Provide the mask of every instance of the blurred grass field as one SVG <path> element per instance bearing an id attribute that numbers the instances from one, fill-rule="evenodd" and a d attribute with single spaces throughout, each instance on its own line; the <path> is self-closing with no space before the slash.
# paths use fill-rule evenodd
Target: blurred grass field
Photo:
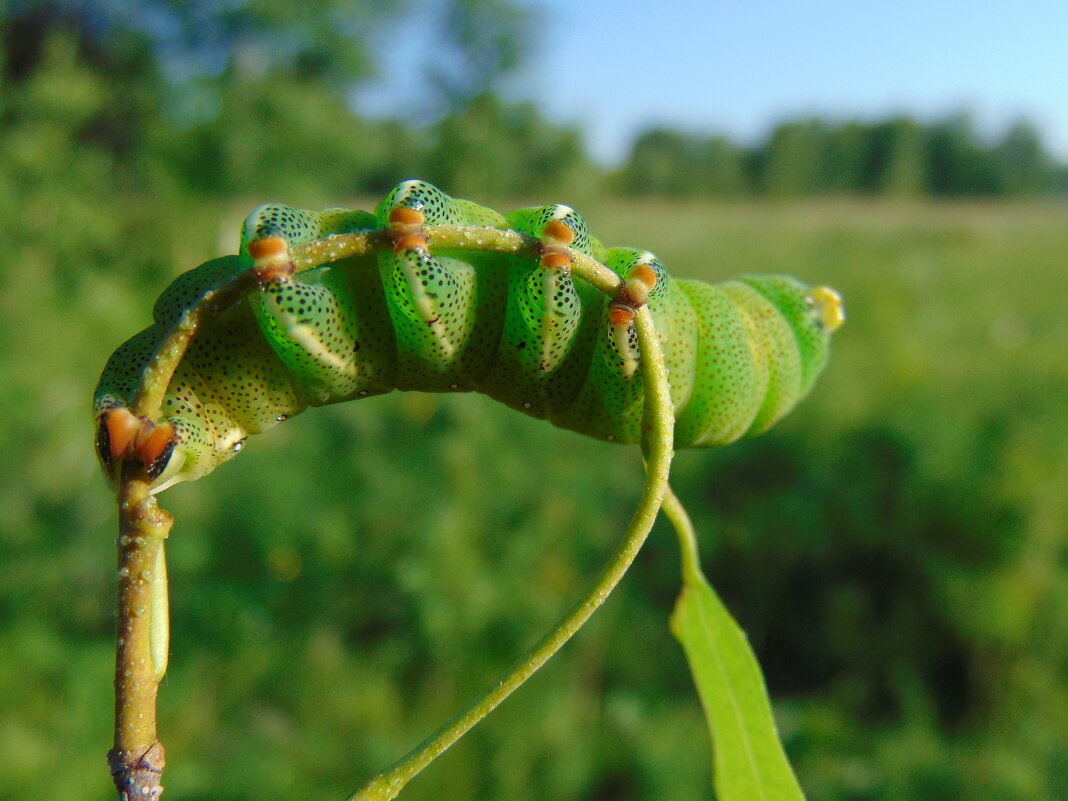
<path id="1" fill-rule="evenodd" d="M 841 200 L 783 204 L 595 202 L 580 209 L 605 243 L 639 245 L 657 252 L 674 275 L 719 281 L 742 273 L 785 272 L 841 290 L 849 312 L 828 369 L 809 399 L 771 433 L 720 451 L 680 452 L 672 475 L 700 531 L 707 572 L 753 641 L 767 675 L 785 741 L 809 797 L 820 800 L 1068 799 L 1068 358 L 1068 206 L 1053 203 L 917 204 Z M 480 397 L 393 395 L 304 414 L 261 438 L 205 481 L 168 490 L 160 499 L 177 518 L 169 548 L 173 609 L 172 660 L 159 698 L 169 800 L 342 797 L 410 748 L 498 674 L 581 594 L 620 534 L 641 486 L 638 453 L 551 428 Z M 56 800 L 110 797 L 104 755 L 111 741 L 115 513 L 94 462 L 88 406 L 97 376 L 112 348 L 148 322 L 151 303 L 172 276 L 235 245 L 242 207 L 160 208 L 149 200 L 94 216 L 91 203 L 55 209 L 51 229 L 30 208 L 3 263 L 0 441 L 8 466 L 0 507 L 0 799 L 26 798 L 44 783 Z M 666 630 L 679 579 L 676 547 L 668 527 L 659 527 L 619 593 L 540 675 L 409 787 L 403 798 L 708 799 L 711 795 L 705 729 L 681 652 Z"/>

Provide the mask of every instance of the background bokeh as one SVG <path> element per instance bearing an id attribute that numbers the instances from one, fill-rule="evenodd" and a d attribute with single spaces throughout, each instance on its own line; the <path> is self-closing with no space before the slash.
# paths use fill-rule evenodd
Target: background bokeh
<path id="1" fill-rule="evenodd" d="M 535 57 L 543 7 L 500 0 L 442 0 L 389 5 L 363 0 L 328 0 L 314 12 L 282 0 L 224 3 L 85 2 L 0 4 L 0 218 L 4 241 L 0 298 L 0 439 L 6 470 L 0 489 L 0 798 L 105 799 L 112 793 L 103 758 L 111 741 L 115 510 L 92 456 L 89 403 L 98 372 L 112 349 L 148 322 L 151 302 L 175 274 L 235 247 L 241 217 L 261 201 L 369 207 L 395 181 L 416 175 L 500 209 L 560 199 L 578 206 L 603 241 L 651 248 L 676 275 L 717 280 L 741 273 L 786 272 L 842 290 L 850 313 L 828 370 L 810 398 L 770 434 L 716 452 L 679 453 L 673 482 L 696 519 L 707 572 L 749 634 L 765 669 L 786 746 L 811 799 L 1023 800 L 1068 798 L 1068 314 L 1068 172 L 1026 120 L 990 136 L 965 113 L 784 119 L 758 139 L 660 124 L 639 133 L 620 164 L 591 159 L 580 128 L 553 122 L 537 102 L 513 99 L 514 86 Z M 402 754 L 512 662 L 584 589 L 621 532 L 641 485 L 638 453 L 557 430 L 476 396 L 393 395 L 305 414 L 259 439 L 211 477 L 161 496 L 177 520 L 168 548 L 173 596 L 172 664 L 160 696 L 161 732 L 168 751 L 167 799 L 342 797 Z M 621 590 L 551 665 L 406 790 L 408 798 L 710 799 L 707 734 L 681 652 L 666 630 L 679 579 L 672 532 L 659 526 Z M 353 93 L 400 72 L 417 82 L 420 111 L 384 119 L 354 112 Z M 433 15 L 433 50 L 381 51 L 415 15 Z"/>

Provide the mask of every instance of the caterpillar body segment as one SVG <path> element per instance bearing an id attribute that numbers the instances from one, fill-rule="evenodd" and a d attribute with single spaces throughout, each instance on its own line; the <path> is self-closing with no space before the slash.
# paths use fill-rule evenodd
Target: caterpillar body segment
<path id="1" fill-rule="evenodd" d="M 471 390 L 473 381 L 483 375 L 495 349 L 507 288 L 506 279 L 494 263 L 492 254 L 466 252 L 430 251 L 424 238 L 401 237 L 398 246 L 410 242 L 413 246 L 399 248 L 395 253 L 379 256 L 379 273 L 398 346 L 395 373 L 395 388 L 431 391 Z M 508 228 L 502 215 L 469 201 L 457 201 L 432 185 L 419 181 L 404 181 L 388 193 L 375 212 L 379 227 L 389 226 L 394 219 L 418 219 L 422 225 L 464 225 Z M 417 216 L 397 214 L 402 210 L 416 212 Z"/>
<path id="2" fill-rule="evenodd" d="M 603 440 L 634 443 L 641 438 L 644 399 L 633 309 L 648 304 L 664 351 L 675 414 L 676 447 L 721 445 L 766 429 L 790 410 L 808 390 L 825 361 L 830 334 L 842 319 L 840 300 L 833 290 L 807 287 L 785 276 L 748 277 L 718 285 L 670 278 L 654 254 L 633 248 L 604 248 L 573 209 L 559 204 L 517 210 L 504 216 L 472 202 L 454 199 L 424 181 L 405 181 L 392 190 L 373 212 L 339 209 L 314 212 L 271 203 L 255 210 L 243 224 L 240 255 L 215 259 L 178 277 L 154 304 L 154 324 L 118 348 L 103 371 L 94 401 L 100 457 L 113 482 L 122 459 L 139 459 L 147 465 L 155 490 L 204 475 L 239 451 L 247 435 L 266 430 L 306 408 L 400 390 L 482 392 L 528 414 Z M 262 287 L 195 336 L 168 389 L 161 421 L 140 421 L 127 410 L 146 364 L 167 330 L 209 290 L 246 268 L 252 261 L 260 272 Z M 350 257 L 293 275 L 285 249 L 340 233 L 373 229 L 388 231 L 394 245 L 392 252 Z M 480 226 L 519 231 L 541 242 L 533 256 L 435 248 L 427 225 Z M 621 297 L 609 299 L 570 273 L 576 251 L 605 263 L 624 280 Z"/>
<path id="3" fill-rule="evenodd" d="M 574 399 L 546 416 L 553 424 L 611 441 L 636 442 L 640 440 L 644 400 L 642 382 L 637 370 L 640 355 L 633 323 L 633 309 L 595 297 L 598 312 L 590 318 L 596 325 L 591 357 Z M 687 300 L 652 253 L 631 248 L 608 248 L 604 253 L 604 263 L 626 281 L 642 281 L 647 302 L 660 338 L 667 366 L 673 404 L 677 412 L 684 407 L 692 385 L 692 365 L 697 343 L 695 321 Z"/>
<path id="4" fill-rule="evenodd" d="M 605 298 L 587 284 L 572 280 L 569 249 L 592 256 L 597 246 L 587 232 L 585 221 L 569 207 L 555 204 L 516 210 L 505 216 L 507 227 L 539 239 L 542 245 L 540 257 L 536 261 L 508 255 L 497 257 L 495 263 L 505 274 L 507 293 L 498 313 L 503 312 L 493 358 L 486 371 L 474 384 L 474 388 L 536 417 L 546 418 L 576 392 L 584 380 L 588 367 L 589 345 L 595 334 L 591 320 L 583 314 L 584 309 L 603 306 Z"/>

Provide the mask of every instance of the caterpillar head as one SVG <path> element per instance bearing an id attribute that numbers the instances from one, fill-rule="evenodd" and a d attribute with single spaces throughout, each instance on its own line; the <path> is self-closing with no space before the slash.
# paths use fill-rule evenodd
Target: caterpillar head
<path id="1" fill-rule="evenodd" d="M 227 461 L 244 448 L 245 432 L 235 431 L 231 433 L 232 444 L 202 442 L 200 427 L 181 418 L 157 423 L 135 416 L 125 405 L 103 410 L 98 418 L 96 443 L 97 454 L 106 478 L 111 486 L 117 487 L 121 479 L 122 463 L 127 462 L 141 463 L 144 467 L 150 480 L 150 492 L 155 493 L 181 482 L 195 480 L 213 471 L 218 464 Z"/>
<path id="2" fill-rule="evenodd" d="M 121 464 L 125 461 L 137 461 L 144 465 L 153 484 L 162 483 L 166 478 L 179 472 L 185 457 L 181 451 L 176 449 L 177 439 L 172 424 L 165 422 L 158 425 L 136 416 L 126 407 L 118 406 L 104 411 L 99 417 L 96 443 L 98 456 L 109 483 L 117 485 L 121 476 Z"/>

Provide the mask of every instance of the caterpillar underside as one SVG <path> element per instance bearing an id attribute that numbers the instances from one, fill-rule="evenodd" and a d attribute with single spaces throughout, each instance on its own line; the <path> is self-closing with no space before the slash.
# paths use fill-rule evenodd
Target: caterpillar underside
<path id="1" fill-rule="evenodd" d="M 569 273 L 568 248 L 600 260 L 618 274 L 650 308 L 665 355 L 676 416 L 675 447 L 720 445 L 764 431 L 804 397 L 826 361 L 829 336 L 842 319 L 838 295 L 826 288 L 810 288 L 787 276 L 750 276 L 718 285 L 670 278 L 653 253 L 631 248 L 606 248 L 588 233 L 583 217 L 563 204 L 522 209 L 503 215 L 469 201 L 454 199 L 426 182 L 405 181 L 392 190 L 374 212 L 337 209 L 313 212 L 270 203 L 254 211 L 243 225 L 240 254 L 212 260 L 178 277 L 155 302 L 153 323 L 114 352 L 101 375 L 94 402 L 101 459 L 112 481 L 123 451 L 115 446 L 120 422 L 152 353 L 170 326 L 208 290 L 250 265 L 250 245 L 276 238 L 293 246 L 338 233 L 385 228 L 407 218 L 427 224 L 508 228 L 539 239 L 546 245 L 539 259 L 479 251 L 438 251 L 417 237 L 399 241 L 394 252 L 348 258 L 291 276 L 278 275 L 195 337 L 166 394 L 163 413 L 170 426 L 139 437 L 155 490 L 205 475 L 240 450 L 246 437 L 266 430 L 307 408 L 400 390 L 483 393 L 535 417 L 601 439 L 626 443 L 640 440 L 643 396 L 632 314 Z"/>

